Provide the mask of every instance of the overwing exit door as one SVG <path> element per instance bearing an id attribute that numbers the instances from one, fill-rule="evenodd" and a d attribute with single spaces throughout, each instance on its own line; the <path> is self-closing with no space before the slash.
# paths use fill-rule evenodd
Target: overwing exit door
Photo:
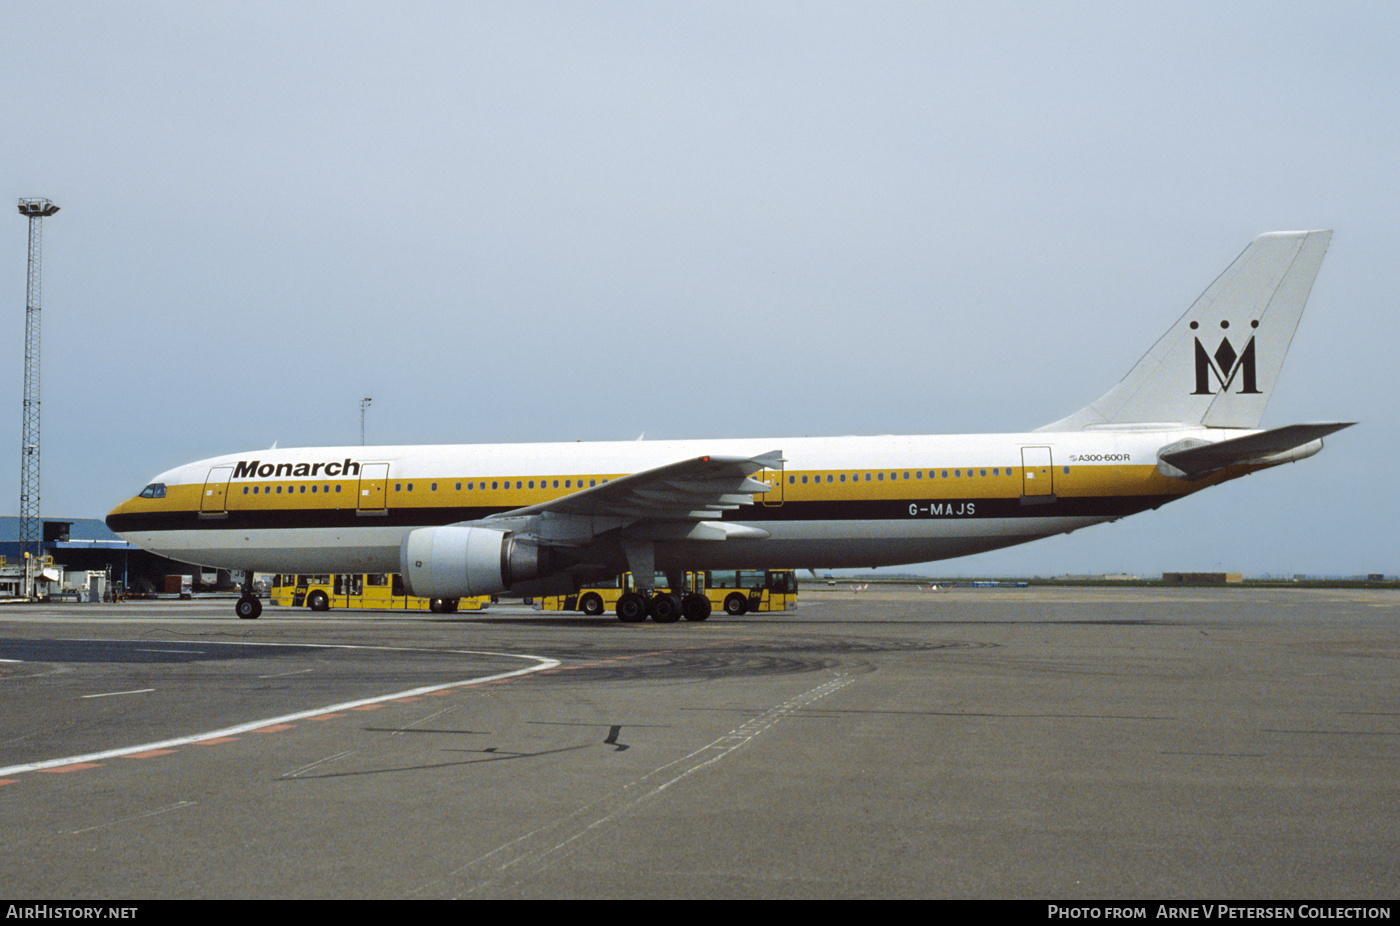
<path id="1" fill-rule="evenodd" d="M 761 505 L 771 507 L 782 506 L 784 496 L 784 474 L 780 463 L 777 469 L 765 469 L 753 476 L 755 480 L 766 483 L 771 486 L 770 490 L 757 496 Z"/>

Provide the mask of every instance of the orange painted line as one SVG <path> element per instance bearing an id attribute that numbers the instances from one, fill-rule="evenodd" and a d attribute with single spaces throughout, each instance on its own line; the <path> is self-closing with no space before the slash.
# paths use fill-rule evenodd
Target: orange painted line
<path id="1" fill-rule="evenodd" d="M 225 736 L 200 741 L 200 745 L 220 744 L 235 741 L 240 738 L 237 736 Z"/>
<path id="2" fill-rule="evenodd" d="M 75 771 L 102 767 L 104 763 L 89 762 L 91 763 L 78 763 L 64 767 L 40 770 L 45 773 L 52 774 L 64 774 Z"/>
<path id="3" fill-rule="evenodd" d="M 280 732 L 295 728 L 296 724 L 287 723 L 273 725 L 261 728 L 254 732 L 263 733 L 269 733 Z"/>
<path id="4" fill-rule="evenodd" d="M 351 708 L 351 710 L 364 711 L 380 710 L 382 705 L 376 704 L 372 704 L 370 705 L 363 705 Z"/>
<path id="5" fill-rule="evenodd" d="M 124 758 L 132 758 L 141 759 L 157 757 L 175 753 L 179 750 L 173 749 L 154 749 L 145 752 L 129 754 Z"/>

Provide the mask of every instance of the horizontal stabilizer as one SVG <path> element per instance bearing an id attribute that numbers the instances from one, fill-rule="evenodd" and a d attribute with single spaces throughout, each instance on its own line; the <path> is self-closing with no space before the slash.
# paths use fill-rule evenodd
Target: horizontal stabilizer
<path id="1" fill-rule="evenodd" d="M 1189 439 L 1163 447 L 1158 454 L 1158 471 L 1175 478 L 1199 479 L 1232 465 L 1243 464 L 1271 464 L 1288 462 L 1310 456 L 1321 449 L 1321 438 L 1352 425 L 1354 421 L 1291 425 L 1216 442 Z"/>

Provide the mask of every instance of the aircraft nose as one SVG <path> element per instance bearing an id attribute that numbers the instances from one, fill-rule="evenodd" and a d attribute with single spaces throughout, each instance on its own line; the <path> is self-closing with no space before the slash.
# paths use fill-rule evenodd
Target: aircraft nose
<path id="1" fill-rule="evenodd" d="M 124 528 L 125 515 L 131 504 L 131 500 L 127 500 L 118 505 L 108 513 L 104 520 L 107 527 L 115 534 L 122 537 L 122 532 Z"/>

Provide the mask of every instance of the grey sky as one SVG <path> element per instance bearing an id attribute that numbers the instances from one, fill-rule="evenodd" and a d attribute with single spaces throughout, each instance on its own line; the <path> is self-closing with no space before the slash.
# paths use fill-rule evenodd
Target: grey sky
<path id="1" fill-rule="evenodd" d="M 8 8 L 0 166 L 11 199 L 41 195 L 63 207 L 45 226 L 43 515 L 97 518 L 169 465 L 241 449 L 359 441 L 359 399 L 371 395 L 370 443 L 968 432 L 1032 429 L 1103 394 L 1257 233 L 1323 226 L 1337 231 L 1265 422 L 1360 420 L 1318 456 L 1120 523 L 929 569 L 1031 573 L 1229 568 L 1255 572 L 1395 572 L 1400 503 L 1383 476 L 1397 455 L 1395 346 L 1400 145 L 1400 7 L 1387 3 L 151 3 L 49 3 Z M 0 512 L 17 509 L 26 222 L 14 211 L 0 240 L 0 288 L 10 303 L 0 373 L 12 400 L 0 403 L 0 499 Z"/>

